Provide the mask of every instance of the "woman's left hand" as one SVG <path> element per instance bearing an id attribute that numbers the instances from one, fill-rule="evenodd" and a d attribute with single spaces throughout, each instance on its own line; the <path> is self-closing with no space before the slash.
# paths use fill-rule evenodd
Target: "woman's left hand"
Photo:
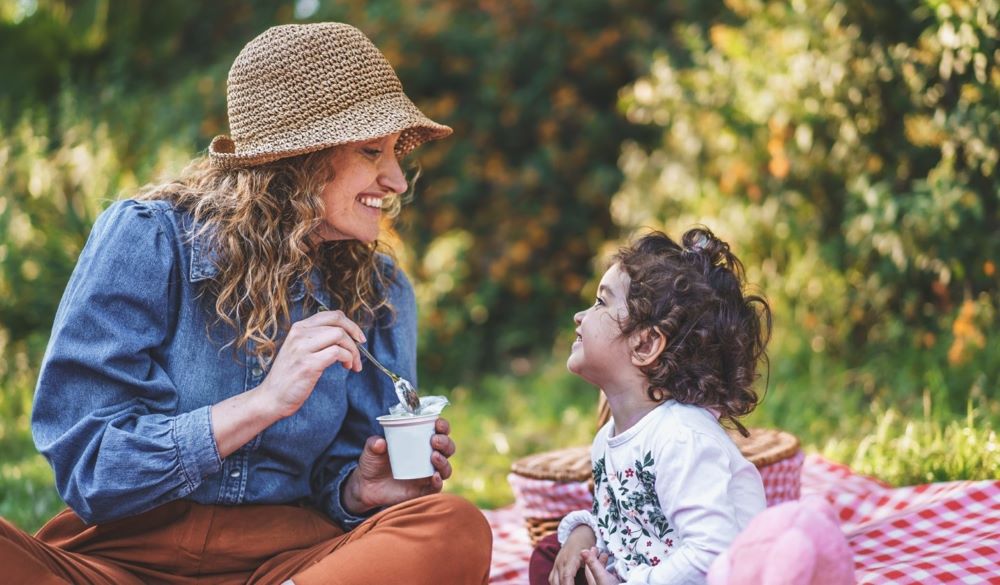
<path id="1" fill-rule="evenodd" d="M 386 439 L 379 436 L 368 437 L 357 466 L 348 478 L 343 490 L 342 501 L 347 510 L 354 514 L 361 514 L 374 508 L 394 505 L 421 496 L 440 492 L 443 487 L 443 482 L 451 476 L 452 470 L 449 458 L 456 452 L 456 445 L 449 435 L 451 426 L 446 419 L 440 418 L 436 421 L 435 432 L 431 439 L 432 450 L 431 461 L 435 471 L 431 477 L 411 480 L 396 480 L 392 476 L 388 455 Z"/>

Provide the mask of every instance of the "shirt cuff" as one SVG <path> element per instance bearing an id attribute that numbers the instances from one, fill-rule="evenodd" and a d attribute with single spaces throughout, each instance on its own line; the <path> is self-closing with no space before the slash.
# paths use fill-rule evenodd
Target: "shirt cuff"
<path id="1" fill-rule="evenodd" d="M 343 467 L 334 481 L 334 497 L 330 498 L 330 512 L 331 516 L 345 531 L 349 531 L 357 526 L 382 509 L 383 508 L 375 508 L 366 512 L 361 515 L 356 515 L 348 511 L 344 505 L 342 497 L 344 485 L 350 475 L 357 467 L 357 463 L 351 463 Z"/>
<path id="2" fill-rule="evenodd" d="M 630 569 L 628 573 L 628 579 L 624 581 L 624 585 L 644 585 L 653 581 L 651 578 L 651 574 L 653 567 L 646 565 L 640 565 Z"/>
<path id="3" fill-rule="evenodd" d="M 598 548 L 603 548 L 601 539 L 596 522 L 596 520 L 591 512 L 584 510 L 578 510 L 568 513 L 560 522 L 557 531 L 557 537 L 560 545 L 564 544 L 572 531 L 577 527 L 581 525 L 586 525 L 591 528 L 597 540 Z"/>
<path id="4" fill-rule="evenodd" d="M 196 410 L 178 415 L 172 421 L 171 435 L 178 451 L 180 467 L 188 484 L 189 491 L 196 489 L 206 477 L 219 472 L 222 464 L 217 448 L 211 423 L 210 407 L 206 406 Z"/>

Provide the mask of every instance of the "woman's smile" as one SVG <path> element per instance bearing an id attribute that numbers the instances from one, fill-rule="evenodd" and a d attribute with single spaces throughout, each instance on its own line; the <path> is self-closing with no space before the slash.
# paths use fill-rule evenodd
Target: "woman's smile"
<path id="1" fill-rule="evenodd" d="M 318 235 L 323 240 L 356 240 L 367 243 L 377 240 L 380 231 L 382 211 L 387 197 L 404 193 L 407 188 L 407 183 L 394 151 L 399 132 L 378 139 L 336 147 L 331 153 L 330 162 L 334 170 L 334 177 L 326 186 L 321 196 L 325 206 L 325 225 Z"/>
<path id="2" fill-rule="evenodd" d="M 358 201 L 368 208 L 375 209 L 380 211 L 383 205 L 383 197 L 380 196 L 362 195 L 358 197 Z"/>

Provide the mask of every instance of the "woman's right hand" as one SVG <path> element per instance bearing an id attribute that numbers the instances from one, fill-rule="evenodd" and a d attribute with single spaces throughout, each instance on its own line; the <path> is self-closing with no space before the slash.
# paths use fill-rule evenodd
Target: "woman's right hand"
<path id="1" fill-rule="evenodd" d="M 294 414 L 311 394 L 324 370 L 337 362 L 346 368 L 360 373 L 362 366 L 357 343 L 365 341 L 365 337 L 360 327 L 339 310 L 319 312 L 292 325 L 276 356 L 268 374 L 258 389 L 272 404 L 276 414 L 285 418 Z"/>
<path id="2" fill-rule="evenodd" d="M 589 526 L 582 524 L 572 530 L 566 540 L 562 545 L 555 559 L 553 568 L 549 576 L 549 585 L 573 585 L 578 571 L 582 568 L 581 551 L 587 550 L 596 545 L 596 536 Z"/>
<path id="3" fill-rule="evenodd" d="M 361 358 L 355 340 L 366 341 L 361 328 L 340 311 L 322 311 L 292 325 L 274 360 L 272 367 L 262 383 L 251 391 L 238 394 L 212 406 L 211 413 L 213 430 L 219 455 L 222 459 L 234 452 L 276 421 L 294 414 L 311 394 L 324 370 L 335 363 L 341 363 L 344 368 L 361 371 Z"/>

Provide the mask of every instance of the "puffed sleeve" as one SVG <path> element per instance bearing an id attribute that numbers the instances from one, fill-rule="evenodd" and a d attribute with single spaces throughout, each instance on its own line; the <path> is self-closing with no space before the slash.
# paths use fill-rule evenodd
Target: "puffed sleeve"
<path id="1" fill-rule="evenodd" d="M 181 277 L 175 233 L 159 210 L 135 201 L 113 203 L 98 219 L 81 254 L 59 306 L 37 384 L 32 417 L 32 431 L 38 448 L 54 468 L 56 487 L 67 504 L 87 523 L 100 523 L 136 514 L 191 493 L 206 477 L 219 471 L 221 463 L 213 436 L 208 405 L 189 412 L 177 412 L 178 390 L 157 361 L 157 350 L 169 336 L 177 311 L 176 284 Z"/>
<path id="2" fill-rule="evenodd" d="M 736 508 L 729 494 L 732 478 L 729 455 L 716 437 L 688 429 L 679 429 L 675 440 L 662 442 L 655 457 L 665 468 L 658 469 L 655 489 L 659 499 L 660 506 L 671 526 L 678 527 L 679 547 L 670 554 L 665 561 L 655 566 L 641 566 L 630 572 L 627 583 L 668 584 L 672 585 L 703 584 L 710 564 L 727 547 L 740 531 Z"/>

